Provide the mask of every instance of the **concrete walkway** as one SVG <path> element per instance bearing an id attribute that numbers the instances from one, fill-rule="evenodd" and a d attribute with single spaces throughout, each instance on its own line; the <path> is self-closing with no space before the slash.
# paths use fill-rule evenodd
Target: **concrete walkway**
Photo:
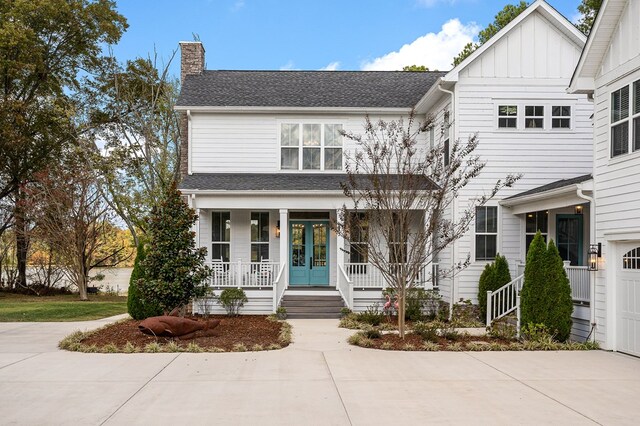
<path id="1" fill-rule="evenodd" d="M 60 424 L 107 425 L 151 424 L 169 425 L 242 424 L 372 425 L 411 424 L 638 424 L 640 417 L 640 359 L 602 351 L 578 352 L 493 352 L 451 353 L 397 352 L 368 350 L 350 346 L 344 343 L 351 331 L 336 328 L 336 320 L 292 320 L 295 343 L 283 350 L 257 353 L 188 354 L 87 354 L 59 351 L 56 346 L 59 340 L 74 330 L 96 328 L 108 320 L 80 323 L 0 323 L 0 423 L 38 425 Z"/>

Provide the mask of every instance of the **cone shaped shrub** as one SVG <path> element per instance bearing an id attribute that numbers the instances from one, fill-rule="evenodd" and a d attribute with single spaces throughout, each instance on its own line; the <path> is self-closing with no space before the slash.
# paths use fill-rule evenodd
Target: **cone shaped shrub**
<path id="1" fill-rule="evenodd" d="M 498 254 L 494 262 L 486 265 L 484 270 L 480 277 L 479 284 L 479 291 L 478 296 L 479 306 L 483 320 L 486 320 L 487 302 L 487 291 L 495 291 L 511 281 L 511 277 L 508 264 L 507 258 Z"/>
<path id="2" fill-rule="evenodd" d="M 142 296 L 136 282 L 144 276 L 144 271 L 141 264 L 146 255 L 144 244 L 140 243 L 137 248 L 136 256 L 132 273 L 130 279 L 129 284 L 127 304 L 128 312 L 133 319 L 140 320 L 153 316 L 159 315 L 163 312 L 158 306 L 150 303 L 146 303 L 142 300 Z"/>
<path id="3" fill-rule="evenodd" d="M 166 313 L 175 308 L 186 306 L 193 298 L 205 296 L 207 290 L 206 283 L 211 274 L 211 269 L 204 265 L 206 254 L 206 248 L 196 248 L 195 237 L 192 227 L 197 219 L 195 211 L 186 205 L 174 183 L 167 191 L 164 198 L 159 205 L 154 207 L 148 221 L 148 232 L 150 239 L 146 257 L 142 264 L 145 276 L 137 281 L 145 303 L 157 304 Z"/>
<path id="4" fill-rule="evenodd" d="M 530 246 L 527 254 L 523 287 L 521 291 L 521 324 L 526 325 L 530 323 L 537 324 L 544 323 L 548 306 L 545 284 L 547 277 L 546 269 L 547 251 L 545 242 L 540 232 L 537 232 Z"/>
<path id="5" fill-rule="evenodd" d="M 566 341 L 570 336 L 572 321 L 573 304 L 570 284 L 562 259 L 554 242 L 551 240 L 548 245 L 546 253 L 547 273 L 547 299 L 549 308 L 547 312 L 547 317 L 544 323 L 549 331 L 558 341 Z"/>

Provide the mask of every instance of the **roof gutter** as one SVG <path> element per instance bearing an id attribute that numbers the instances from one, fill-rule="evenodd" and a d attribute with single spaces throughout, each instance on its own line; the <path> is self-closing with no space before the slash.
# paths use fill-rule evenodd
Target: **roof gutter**
<path id="1" fill-rule="evenodd" d="M 575 192 L 578 188 L 578 184 L 574 184 L 567 186 L 534 194 L 526 195 L 518 197 L 504 199 L 500 201 L 499 200 L 499 204 L 506 207 L 511 207 L 527 203 L 544 199 L 558 196 L 568 194 Z"/>
<path id="2" fill-rule="evenodd" d="M 354 114 L 373 113 L 388 113 L 407 114 L 411 112 L 412 108 L 408 107 L 393 107 L 389 108 L 381 107 L 294 107 L 272 106 L 188 106 L 176 105 L 173 110 L 181 111 L 224 113 L 286 113 L 309 114 L 321 112 L 324 113 L 350 113 Z"/>

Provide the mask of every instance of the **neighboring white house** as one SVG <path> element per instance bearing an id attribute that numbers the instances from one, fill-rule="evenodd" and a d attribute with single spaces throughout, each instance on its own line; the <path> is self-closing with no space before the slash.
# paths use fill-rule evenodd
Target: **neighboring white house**
<path id="1" fill-rule="evenodd" d="M 594 319 L 597 339 L 606 348 L 640 356 L 640 0 L 604 0 L 572 79 L 569 89 L 572 93 L 588 94 L 595 106 L 594 120 L 594 167 L 593 176 L 596 209 L 595 238 L 592 242 L 601 244 L 601 255 L 595 282 Z"/>
<path id="2" fill-rule="evenodd" d="M 434 114 L 442 125 L 425 138 L 424 143 L 446 143 L 478 133 L 481 142 L 477 152 L 488 166 L 461 194 L 450 213 L 457 217 L 470 198 L 490 189 L 496 180 L 510 173 L 523 173 L 523 178 L 480 211 L 472 230 L 436 260 L 447 268 L 471 255 L 471 266 L 451 280 L 441 280 L 438 287 L 446 300 L 476 299 L 478 278 L 484 266 L 498 252 L 507 256 L 514 276 L 518 274 L 517 263 L 525 261 L 527 244 L 538 229 L 557 242 L 563 255 L 578 269 L 576 281 L 583 285 L 591 215 L 592 130 L 590 117 L 594 107 L 584 96 L 565 92 L 585 41 L 585 36 L 546 2 L 539 0 L 449 73 L 424 72 L 204 71 L 204 49 L 200 43 L 181 43 L 183 85 L 177 109 L 183 112 L 183 180 L 180 187 L 200 217 L 196 230 L 200 244 L 207 248 L 215 270 L 214 286 L 236 285 L 250 288 L 249 312 L 270 312 L 278 305 L 286 289 L 333 287 L 351 309 L 362 309 L 380 297 L 381 280 L 350 245 L 330 231 L 329 222 L 346 200 L 338 185 L 344 178 L 343 153 L 356 148 L 348 139 L 339 137 L 339 129 L 362 134 L 365 114 L 390 119 L 406 117 L 413 108 L 420 114 Z M 588 293 L 577 298 L 588 304 Z"/>

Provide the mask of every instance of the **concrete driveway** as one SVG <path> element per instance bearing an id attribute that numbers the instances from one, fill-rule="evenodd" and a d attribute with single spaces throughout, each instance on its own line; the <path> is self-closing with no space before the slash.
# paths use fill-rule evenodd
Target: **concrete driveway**
<path id="1" fill-rule="evenodd" d="M 640 420 L 640 359 L 602 351 L 578 352 L 503 352 L 437 353 L 377 351 L 351 347 L 344 342 L 350 331 L 336 328 L 336 320 L 293 320 L 295 344 L 280 351 L 212 354 L 86 354 L 61 351 L 56 348 L 57 341 L 74 330 L 94 328 L 108 322 L 104 320 L 80 323 L 0 323 L 0 423 L 37 425 L 60 424 L 165 424 L 169 425 L 232 424 L 382 425 L 401 424 L 638 424 Z"/>

